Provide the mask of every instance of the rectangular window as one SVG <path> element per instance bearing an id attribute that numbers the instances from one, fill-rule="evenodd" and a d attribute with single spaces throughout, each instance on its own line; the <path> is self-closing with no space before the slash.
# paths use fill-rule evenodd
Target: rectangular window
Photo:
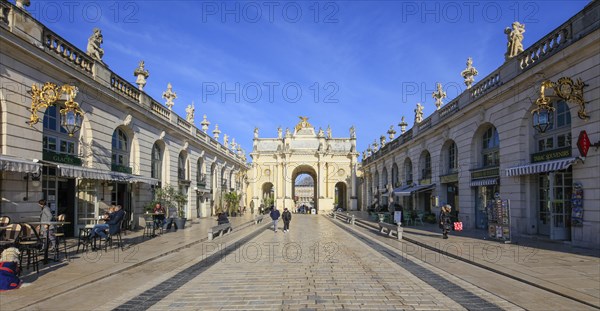
<path id="1" fill-rule="evenodd" d="M 55 152 L 57 151 L 57 139 L 54 137 L 44 136 L 43 141 L 43 148 L 47 150 L 49 150 Z"/>

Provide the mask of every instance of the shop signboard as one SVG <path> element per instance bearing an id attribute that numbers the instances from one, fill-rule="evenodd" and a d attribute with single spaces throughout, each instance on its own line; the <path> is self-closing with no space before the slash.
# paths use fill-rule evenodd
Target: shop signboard
<path id="1" fill-rule="evenodd" d="M 581 183 L 576 183 L 575 182 L 571 201 L 572 205 L 571 226 L 583 226 L 583 189 Z"/>

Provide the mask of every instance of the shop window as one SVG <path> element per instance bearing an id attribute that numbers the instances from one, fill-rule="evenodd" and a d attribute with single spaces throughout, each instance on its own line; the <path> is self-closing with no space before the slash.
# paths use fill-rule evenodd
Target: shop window
<path id="1" fill-rule="evenodd" d="M 536 133 L 535 137 L 537 142 L 536 146 L 537 148 L 536 152 L 541 152 L 556 149 L 570 147 L 572 143 L 571 130 L 571 115 L 567 104 L 563 101 L 559 101 L 554 106 L 556 110 L 550 116 L 550 127 L 543 133 Z"/>
<path id="2" fill-rule="evenodd" d="M 76 138 L 69 137 L 67 132 L 59 123 L 59 116 L 58 114 L 59 110 L 54 106 L 46 108 L 43 121 L 43 150 L 58 153 L 74 155 L 77 149 L 77 142 Z"/>

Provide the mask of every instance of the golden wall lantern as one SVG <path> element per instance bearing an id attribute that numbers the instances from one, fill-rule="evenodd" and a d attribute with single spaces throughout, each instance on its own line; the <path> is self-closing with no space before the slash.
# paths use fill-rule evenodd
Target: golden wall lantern
<path id="1" fill-rule="evenodd" d="M 30 110 L 31 111 L 30 120 L 26 122 L 31 126 L 38 123 L 40 119 L 37 113 L 40 109 L 44 109 L 54 105 L 59 109 L 61 125 L 67 132 L 71 136 L 80 129 L 83 121 L 83 116 L 84 112 L 74 100 L 78 92 L 78 88 L 74 86 L 68 85 L 57 86 L 55 83 L 47 82 L 40 88 L 33 83 L 30 93 L 32 97 L 32 104 Z"/>

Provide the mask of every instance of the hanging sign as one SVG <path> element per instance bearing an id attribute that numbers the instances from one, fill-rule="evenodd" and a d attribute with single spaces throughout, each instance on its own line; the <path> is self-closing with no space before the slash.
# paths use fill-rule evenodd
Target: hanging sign
<path id="1" fill-rule="evenodd" d="M 577 143 L 577 146 L 582 157 L 586 157 L 590 146 L 591 144 L 588 136 L 586 131 L 584 130 L 580 132 Z"/>

